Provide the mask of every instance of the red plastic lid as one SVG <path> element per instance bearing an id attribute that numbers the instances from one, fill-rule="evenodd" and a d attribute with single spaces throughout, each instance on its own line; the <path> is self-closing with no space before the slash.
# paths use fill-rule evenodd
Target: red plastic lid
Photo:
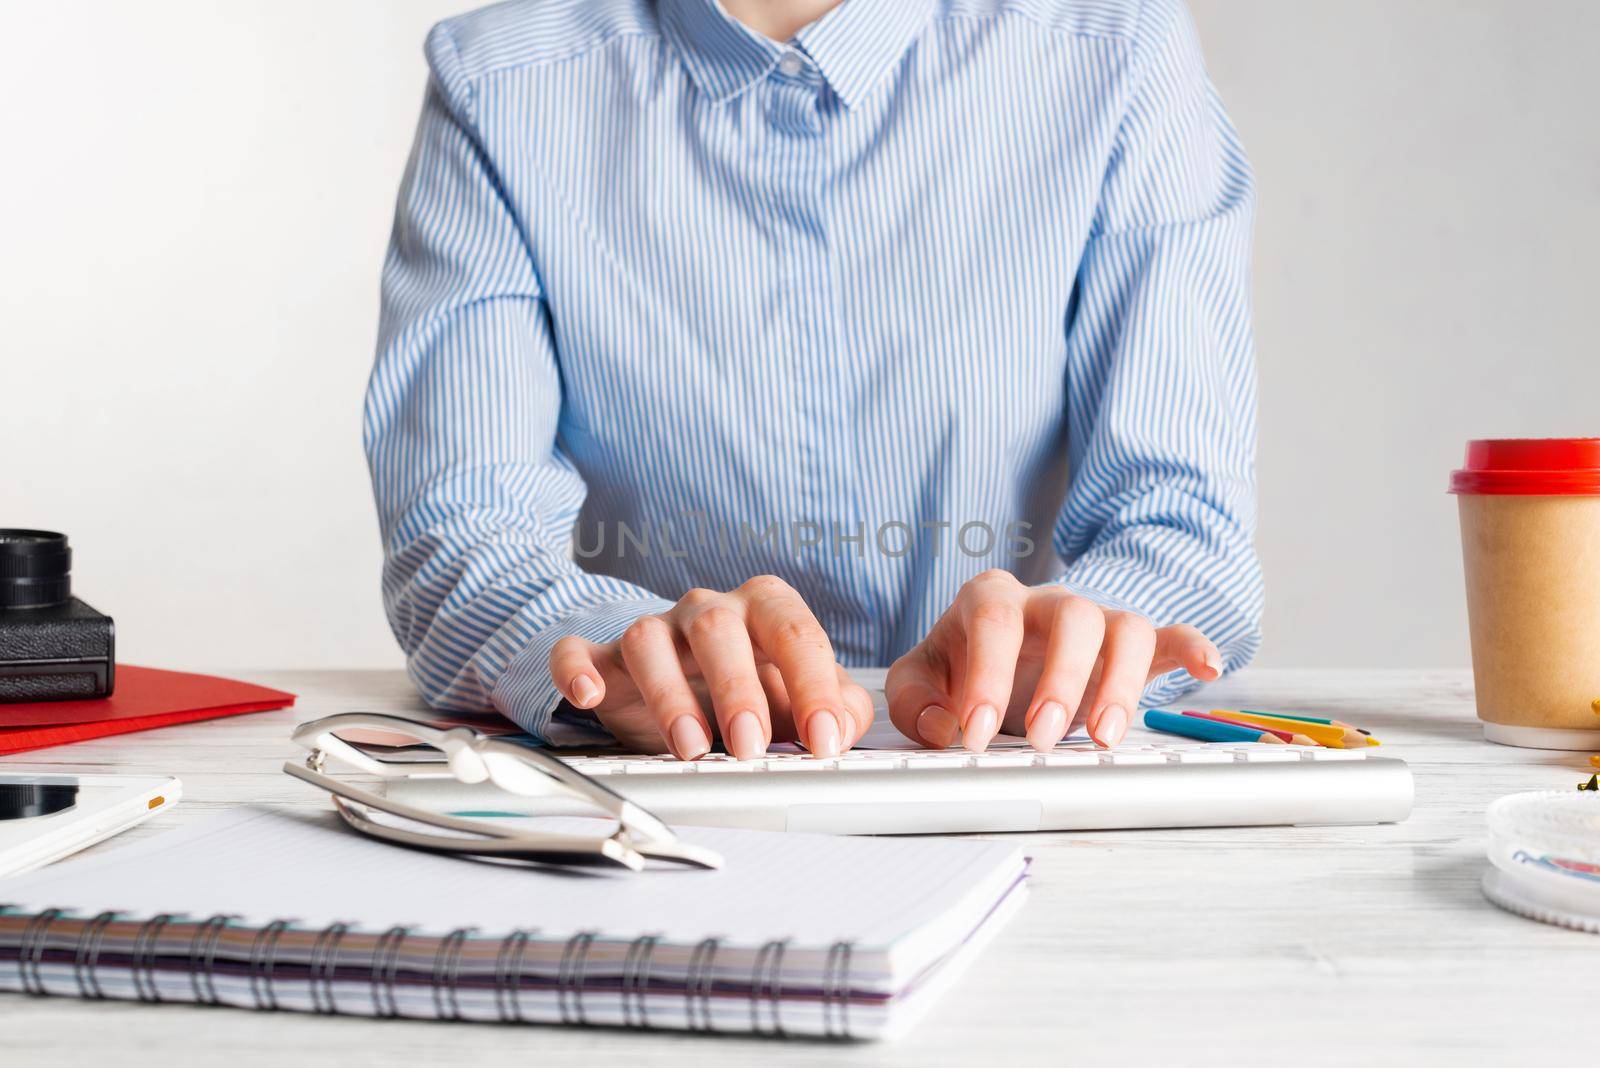
<path id="1" fill-rule="evenodd" d="M 1569 439 L 1489 439 L 1470 441 L 1463 468 L 1451 473 L 1450 493 L 1505 495 L 1600 495 L 1600 438 L 1573 438 Z"/>

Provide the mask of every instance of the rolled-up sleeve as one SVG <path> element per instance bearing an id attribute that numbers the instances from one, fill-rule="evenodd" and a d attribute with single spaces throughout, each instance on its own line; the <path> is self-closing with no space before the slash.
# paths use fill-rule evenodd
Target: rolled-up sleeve
<path id="1" fill-rule="evenodd" d="M 431 75 L 419 127 L 399 196 L 393 235 L 384 268 L 378 352 L 366 399 L 364 437 L 384 544 L 383 592 L 386 611 L 416 684 L 431 706 L 452 710 L 498 709 L 548 743 L 578 743 L 604 737 L 584 716 L 556 716 L 561 699 L 548 670 L 548 655 L 559 636 L 574 633 L 601 642 L 613 640 L 637 617 L 671 605 L 631 583 L 584 572 L 570 557 L 571 534 L 586 492 L 583 480 L 556 442 L 561 405 L 560 376 L 536 265 L 474 123 L 472 93 L 447 30 L 438 27 L 426 45 Z"/>
<path id="2" fill-rule="evenodd" d="M 1059 581 L 1100 601 L 1139 612 L 1158 624 L 1195 624 L 1218 645 L 1228 671 L 1248 663 L 1260 643 L 1264 585 L 1254 544 L 1255 506 L 1256 388 L 1250 306 L 1250 243 L 1254 198 L 1252 173 L 1230 121 L 1205 71 L 1192 21 L 1179 0 L 1150 0 L 1132 50 L 1130 92 L 1076 284 L 1068 330 L 1067 400 L 1072 481 L 1054 533 L 1054 546 L 1067 565 Z M 1156 679 L 1145 696 L 1151 704 L 1166 701 L 1197 684 L 1185 671 Z"/>

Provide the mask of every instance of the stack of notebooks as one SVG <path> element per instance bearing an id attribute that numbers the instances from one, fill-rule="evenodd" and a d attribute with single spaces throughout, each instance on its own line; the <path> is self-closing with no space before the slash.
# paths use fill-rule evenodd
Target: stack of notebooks
<path id="1" fill-rule="evenodd" d="M 334 815 L 246 807 L 113 851 L 0 882 L 0 988 L 43 994 L 379 1016 L 657 1028 L 865 1039 L 891 1036 L 908 1028 L 1021 903 L 1027 861 L 1013 844 L 953 839 L 874 839 L 697 828 L 679 833 L 724 855 L 719 872 L 650 867 L 641 873 L 515 867 L 404 850 L 348 832 Z"/>

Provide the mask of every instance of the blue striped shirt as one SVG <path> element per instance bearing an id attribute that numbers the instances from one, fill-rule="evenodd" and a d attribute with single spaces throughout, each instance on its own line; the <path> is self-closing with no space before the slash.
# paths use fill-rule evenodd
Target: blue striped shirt
<path id="1" fill-rule="evenodd" d="M 532 0 L 495 6 L 438 24 L 425 43 L 431 74 L 383 275 L 380 338 L 366 406 L 365 438 L 385 547 L 385 606 L 419 689 L 438 708 L 497 708 L 554 745 L 591 739 L 586 720 L 561 704 L 546 658 L 565 633 L 606 642 L 695 586 L 728 589 L 757 574 L 778 574 L 804 595 L 846 665 L 885 665 L 919 641 L 967 579 L 993 566 L 1208 633 L 1233 669 L 1257 647 L 1263 590 L 1253 545 L 1255 393 L 1249 301 L 1250 169 L 1205 70 L 1193 26 L 1181 0 L 848 0 L 782 46 L 750 31 L 709 0 Z M 1181 672 L 1156 681 L 1146 699 L 1163 701 L 1195 683 Z"/>

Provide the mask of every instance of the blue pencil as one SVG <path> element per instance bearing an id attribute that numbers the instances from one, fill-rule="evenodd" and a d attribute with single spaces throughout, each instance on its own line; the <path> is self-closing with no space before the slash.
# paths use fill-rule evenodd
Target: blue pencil
<path id="1" fill-rule="evenodd" d="M 1284 744 L 1282 738 L 1274 734 L 1232 724 L 1153 709 L 1145 712 L 1144 723 L 1146 727 L 1157 731 L 1210 742 L 1262 742 L 1272 744 Z"/>

